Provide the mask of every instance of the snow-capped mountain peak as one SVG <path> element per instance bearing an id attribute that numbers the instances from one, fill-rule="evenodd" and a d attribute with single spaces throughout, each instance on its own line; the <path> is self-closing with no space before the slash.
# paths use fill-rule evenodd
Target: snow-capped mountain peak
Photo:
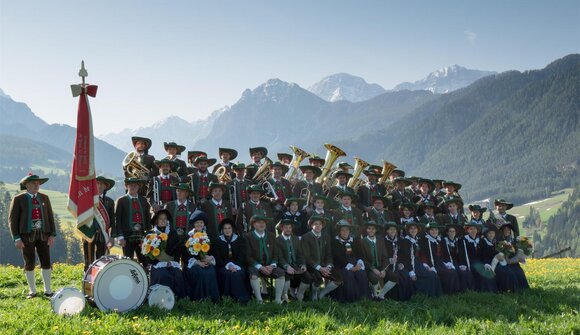
<path id="1" fill-rule="evenodd" d="M 414 82 L 413 83 L 405 82 L 398 85 L 393 89 L 394 91 L 405 90 L 427 90 L 436 93 L 447 93 L 467 86 L 480 78 L 491 75 L 496 74 L 496 72 L 490 71 L 485 71 L 469 69 L 456 64 L 455 65 L 444 67 L 433 72 L 424 78 Z"/>
<path id="2" fill-rule="evenodd" d="M 357 102 L 370 99 L 385 92 L 384 88 L 377 84 L 368 84 L 363 78 L 344 73 L 338 73 L 326 77 L 309 87 L 308 90 L 323 99 L 331 102 L 345 100 L 352 102 Z"/>

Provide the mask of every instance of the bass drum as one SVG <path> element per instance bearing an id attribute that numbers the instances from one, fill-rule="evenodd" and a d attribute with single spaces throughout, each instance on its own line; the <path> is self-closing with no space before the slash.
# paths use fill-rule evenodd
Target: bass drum
<path id="1" fill-rule="evenodd" d="M 61 315 L 73 315 L 81 313 L 85 307 L 85 296 L 76 288 L 68 287 L 64 287 L 55 293 L 51 299 L 51 303 L 54 313 Z"/>
<path id="2" fill-rule="evenodd" d="M 170 310 L 174 307 L 175 301 L 175 296 L 172 290 L 168 286 L 157 284 L 150 286 L 150 289 L 148 299 L 148 305 L 153 307 L 157 307 L 163 309 Z"/>
<path id="3" fill-rule="evenodd" d="M 142 266 L 138 263 L 126 257 L 115 255 L 108 255 L 102 257 L 91 264 L 85 273 L 83 279 L 83 294 L 102 311 L 113 311 L 123 313 L 140 307 L 143 303 L 147 295 L 149 284 L 147 276 Z"/>

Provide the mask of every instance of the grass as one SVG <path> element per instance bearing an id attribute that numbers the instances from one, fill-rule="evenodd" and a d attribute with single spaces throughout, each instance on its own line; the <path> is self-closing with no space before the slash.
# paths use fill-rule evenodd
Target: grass
<path id="1" fill-rule="evenodd" d="M 23 299 L 26 289 L 25 279 L 20 269 L 10 266 L 0 267 L 0 328 L 3 334 L 31 334 L 35 333 L 78 334 L 287 334 L 476 334 L 484 333 L 497 334 L 574 334 L 580 332 L 580 318 L 577 313 L 580 302 L 580 259 L 551 259 L 547 260 L 531 260 L 524 266 L 532 289 L 516 294 L 486 294 L 473 292 L 438 298 L 414 297 L 410 302 L 363 302 L 355 304 L 338 304 L 331 301 L 301 303 L 293 302 L 285 306 L 249 304 L 245 307 L 227 300 L 215 305 L 209 302 L 195 303 L 183 300 L 179 301 L 172 311 L 167 312 L 145 306 L 126 314 L 103 313 L 89 306 L 79 316 L 63 317 L 52 313 L 49 299 Z M 72 286 L 81 287 L 82 266 L 55 264 L 53 287 Z M 39 275 L 36 284 L 41 285 Z"/>

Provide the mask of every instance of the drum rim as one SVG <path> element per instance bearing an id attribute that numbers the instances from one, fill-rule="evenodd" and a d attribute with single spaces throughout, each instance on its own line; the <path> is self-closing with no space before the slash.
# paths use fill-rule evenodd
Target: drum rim
<path id="1" fill-rule="evenodd" d="M 171 288 L 169 286 L 161 284 L 155 284 L 150 286 L 148 291 L 147 300 L 148 306 L 153 307 L 164 308 L 162 309 L 171 310 L 175 306 L 176 300 L 175 294 Z M 159 291 L 160 290 L 168 290 L 171 295 L 173 298 L 171 305 L 169 308 L 163 307 L 165 306 L 152 305 L 150 301 L 150 297 L 151 293 Z"/>
<path id="2" fill-rule="evenodd" d="M 51 305 L 53 312 L 59 315 L 71 315 L 78 314 L 82 312 L 86 306 L 86 299 L 84 294 L 78 289 L 74 287 L 67 287 L 65 286 L 55 292 L 55 293 L 51 299 Z M 71 292 L 76 293 L 70 297 L 80 298 L 82 302 L 82 305 L 79 310 L 72 313 L 60 313 L 60 304 L 57 312 L 55 303 L 64 292 Z"/>

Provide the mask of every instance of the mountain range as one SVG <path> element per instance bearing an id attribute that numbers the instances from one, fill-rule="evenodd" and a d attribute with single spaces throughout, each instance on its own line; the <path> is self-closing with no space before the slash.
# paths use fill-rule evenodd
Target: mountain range
<path id="1" fill-rule="evenodd" d="M 406 82 L 400 84 L 394 87 L 394 91 L 405 90 L 427 90 L 436 93 L 448 93 L 467 86 L 479 79 L 488 76 L 496 74 L 498 72 L 490 71 L 485 71 L 470 69 L 457 65 L 452 65 L 454 66 L 445 67 L 431 73 L 426 77 L 412 83 Z"/>
<path id="2" fill-rule="evenodd" d="M 102 135 L 95 143 L 98 168 L 112 176 L 121 176 L 120 162 L 131 146 L 130 137 L 137 134 L 153 139 L 153 155 L 164 157 L 162 141 L 174 141 L 187 146 L 188 150 L 205 150 L 214 158 L 219 146 L 232 147 L 240 151 L 239 161 L 250 161 L 246 149 L 252 146 L 267 146 L 274 160 L 276 151 L 290 152 L 288 145 L 295 145 L 309 152 L 324 156 L 323 143 L 332 143 L 347 151 L 349 162 L 354 155 L 373 163 L 388 160 L 411 174 L 455 180 L 463 184 L 462 195 L 473 200 L 491 196 L 502 196 L 514 201 L 530 200 L 549 189 L 564 188 L 577 181 L 580 152 L 580 135 L 578 131 L 580 55 L 574 54 L 555 61 L 544 69 L 521 72 L 510 71 L 499 74 L 483 72 L 460 83 L 458 74 L 469 70 L 455 66 L 430 75 L 415 86 L 381 91 L 361 78 L 343 74 L 330 76 L 307 89 L 279 79 L 271 79 L 253 89 L 246 89 L 235 104 L 216 111 L 207 119 L 193 122 L 171 116 L 149 127 Z M 74 128 L 61 125 L 49 125 L 34 115 L 25 104 L 16 102 L 3 93 L 0 97 L 0 118 L 8 121 L 0 124 L 0 180 L 11 181 L 17 174 L 9 168 L 16 166 L 49 166 L 69 171 L 74 138 Z M 454 85 L 449 84 L 453 75 L 457 79 Z"/>

